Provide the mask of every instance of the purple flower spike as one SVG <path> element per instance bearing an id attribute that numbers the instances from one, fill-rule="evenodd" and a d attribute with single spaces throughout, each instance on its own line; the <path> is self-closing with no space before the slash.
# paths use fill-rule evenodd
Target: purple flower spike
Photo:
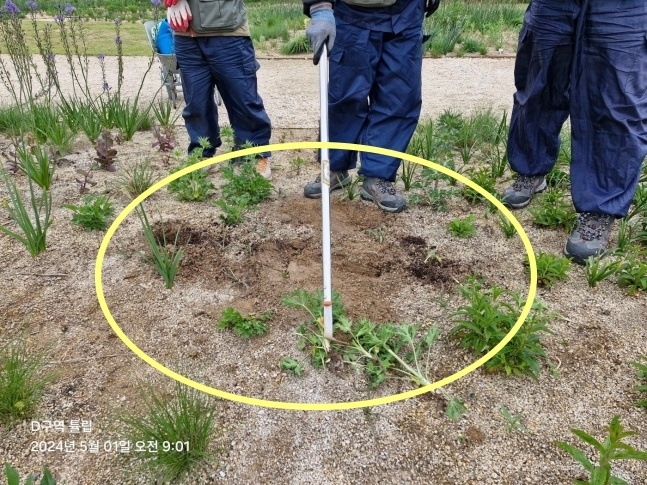
<path id="1" fill-rule="evenodd" d="M 116 36 L 118 37 L 115 37 L 115 44 L 120 45 L 122 44 L 122 40 L 120 36 Z"/>
<path id="2" fill-rule="evenodd" d="M 38 6 L 36 2 L 33 0 L 28 0 L 25 5 L 26 5 L 27 8 L 32 11 L 36 11 L 38 10 Z"/>
<path id="3" fill-rule="evenodd" d="M 104 81 L 103 86 L 103 91 L 105 92 L 109 92 L 111 88 L 108 83 Z"/>
<path id="4" fill-rule="evenodd" d="M 122 22 L 119 18 L 115 18 L 114 21 L 115 26 L 120 26 Z"/>
<path id="5" fill-rule="evenodd" d="M 151 0 L 151 4 L 155 7 L 160 7 L 162 2 L 160 1 L 162 0 Z"/>
<path id="6" fill-rule="evenodd" d="M 105 55 L 104 54 L 101 54 L 97 55 L 98 60 L 102 62 L 104 61 L 105 57 Z"/>
<path id="7" fill-rule="evenodd" d="M 54 17 L 54 21 L 57 23 L 63 23 L 64 19 L 63 15 L 59 14 L 58 14 Z"/>
<path id="8" fill-rule="evenodd" d="M 11 0 L 7 0 L 3 9 L 5 13 L 7 13 L 11 15 L 15 15 L 19 13 L 20 13 L 20 11 L 16 4 Z"/>
<path id="9" fill-rule="evenodd" d="M 71 16 L 76 10 L 76 8 L 74 6 L 70 4 L 66 4 L 64 8 L 63 13 L 67 16 Z"/>

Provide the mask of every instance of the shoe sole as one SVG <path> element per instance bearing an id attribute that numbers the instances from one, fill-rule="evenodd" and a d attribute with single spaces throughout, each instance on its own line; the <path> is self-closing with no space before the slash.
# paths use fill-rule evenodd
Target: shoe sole
<path id="1" fill-rule="evenodd" d="M 605 256 L 609 250 L 604 250 L 586 257 L 585 259 L 581 256 L 571 254 L 567 251 L 567 247 L 565 245 L 563 252 L 564 256 L 571 260 L 580 265 L 585 266 L 588 259 L 592 257 Z"/>
<path id="2" fill-rule="evenodd" d="M 365 200 L 374 202 L 383 210 L 390 213 L 398 213 L 403 211 L 406 207 L 406 205 L 402 207 L 398 208 L 388 207 L 383 205 L 375 198 L 369 193 L 362 188 L 360 191 L 360 197 Z"/>
<path id="3" fill-rule="evenodd" d="M 329 191 L 332 192 L 332 191 L 340 189 L 348 185 L 352 182 L 350 176 L 346 178 L 346 179 L 331 186 Z M 321 197 L 321 192 L 317 193 L 319 194 L 305 194 L 304 192 L 304 197 L 312 199 L 320 199 Z"/>
<path id="4" fill-rule="evenodd" d="M 531 201 L 535 194 L 537 194 L 543 192 L 547 187 L 547 183 L 545 179 L 544 177 L 544 179 L 540 185 L 533 193 L 530 198 L 526 201 L 522 203 L 517 204 L 513 204 L 508 202 L 504 202 L 504 204 L 512 208 L 516 209 L 520 209 L 525 207 L 530 204 Z"/>

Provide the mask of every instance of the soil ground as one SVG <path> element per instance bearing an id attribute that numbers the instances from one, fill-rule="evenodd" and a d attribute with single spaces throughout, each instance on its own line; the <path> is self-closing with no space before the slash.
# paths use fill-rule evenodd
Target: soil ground
<path id="1" fill-rule="evenodd" d="M 641 433 L 628 441 L 638 448 L 647 449 L 646 411 L 632 405 L 637 399 L 635 370 L 629 363 L 647 354 L 647 295 L 629 296 L 610 279 L 590 289 L 580 266 L 571 268 L 568 280 L 538 291 L 537 297 L 562 316 L 549 324 L 552 334 L 544 337 L 548 357 L 537 380 L 478 370 L 444 388 L 446 393 L 463 401 L 468 411 L 457 421 L 446 418 L 444 397 L 432 393 L 391 404 L 355 410 L 310 412 L 269 409 L 217 399 L 217 432 L 211 448 L 219 459 L 191 477 L 186 483 L 346 484 L 351 483 L 510 485 L 527 484 L 556 485 L 586 478 L 580 466 L 553 444 L 559 439 L 578 445 L 569 429 L 578 427 L 603 440 L 611 417 L 619 413 L 625 426 Z M 413 389 L 409 382 L 392 380 L 370 393 L 361 374 L 335 360 L 324 370 L 310 367 L 308 356 L 297 348 L 295 330 L 307 315 L 281 305 L 282 296 L 295 289 L 314 291 L 321 286 L 321 203 L 303 198 L 302 187 L 319 173 L 313 150 L 273 153 L 274 193 L 240 227 L 223 227 L 213 202 L 179 203 L 163 188 L 148 200 L 150 211 L 169 236 L 178 228 L 186 254 L 173 290 L 166 290 L 160 277 L 143 259 L 145 248 L 138 220 L 130 214 L 111 240 L 103 266 L 103 285 L 107 302 L 116 321 L 137 346 L 160 363 L 199 382 L 234 394 L 270 400 L 312 403 L 363 400 Z M 62 205 L 80 202 L 76 169 L 90 167 L 94 150 L 83 136 L 58 169 L 53 188 L 54 222 L 48 234 L 47 251 L 34 259 L 15 241 L 0 234 L 0 344 L 22 335 L 33 350 L 49 348 L 48 363 L 58 376 L 39 406 L 37 420 L 92 420 L 90 433 L 31 431 L 29 421 L 1 431 L 0 461 L 9 461 L 24 475 L 47 464 L 61 484 L 149 484 L 156 480 L 137 468 L 133 451 L 38 452 L 38 442 L 96 440 L 102 444 L 126 439 L 116 417 L 123 413 L 135 413 L 142 408 L 141 382 L 149 383 L 171 396 L 174 382 L 135 356 L 114 333 L 100 309 L 94 287 L 95 258 L 104 233 L 85 231 L 71 224 L 71 212 Z M 386 214 L 362 199 L 344 200 L 336 191 L 331 200 L 333 288 L 341 294 L 350 318 L 366 317 L 376 322 L 419 322 L 424 329 L 436 324 L 442 333 L 431 354 L 429 376 L 436 380 L 454 373 L 477 358 L 447 336 L 453 324 L 450 313 L 464 302 L 457 293 L 458 283 L 475 271 L 491 284 L 526 293 L 528 284 L 520 238 L 506 239 L 486 208 L 453 198 L 446 213 L 415 206 L 400 215 Z M 467 114 L 479 108 L 510 112 L 513 90 L 513 59 L 425 59 L 423 118 L 435 117 L 447 109 Z M 316 140 L 318 121 L 318 69 L 308 60 L 260 59 L 259 89 L 274 126 L 272 142 Z M 165 176 L 173 165 L 152 148 L 152 132 L 143 132 L 118 147 L 118 172 L 96 171 L 94 193 L 111 193 L 118 212 L 130 201 L 117 190 L 120 173 L 140 159 L 150 159 L 158 175 Z M 247 341 L 215 328 L 221 314 L 230 305 L 245 314 L 273 311 L 267 334 Z M 535 250 L 561 254 L 566 233 L 534 227 L 526 209 L 517 214 Z M 626 460 L 615 467 L 614 473 L 633 485 L 647 483 L 647 464 Z M 476 235 L 468 240 L 452 237 L 446 229 L 451 219 L 476 215 Z M 128 58 L 124 94 L 135 95 L 147 60 Z M 280 370 L 278 363 L 285 356 L 302 361 L 307 372 L 299 378 Z M 509 430 L 500 410 L 502 404 L 518 415 L 525 431 Z M 155 65 L 141 90 L 147 100 L 160 88 Z M 100 90 L 101 74 L 93 63 L 92 80 Z M 442 258 L 434 263 L 424 260 L 432 249 Z M 181 146 L 186 136 L 180 119 L 177 131 Z M 224 182 L 216 169 L 211 177 L 217 186 Z M 297 156 L 308 162 L 299 168 L 293 162 Z M 6 213 L 0 213 L 0 223 L 9 223 Z"/>

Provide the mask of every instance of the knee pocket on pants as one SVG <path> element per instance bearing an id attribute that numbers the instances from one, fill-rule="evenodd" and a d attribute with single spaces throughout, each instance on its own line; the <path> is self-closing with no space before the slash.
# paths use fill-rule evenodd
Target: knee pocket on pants
<path id="1" fill-rule="evenodd" d="M 625 94 L 636 96 L 641 98 L 647 94 L 647 32 L 641 36 L 641 42 L 638 43 L 635 48 L 614 57 L 611 61 L 618 73 L 621 84 Z"/>

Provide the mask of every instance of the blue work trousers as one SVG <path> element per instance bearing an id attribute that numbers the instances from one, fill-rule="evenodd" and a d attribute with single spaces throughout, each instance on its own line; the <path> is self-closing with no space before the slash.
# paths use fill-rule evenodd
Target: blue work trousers
<path id="1" fill-rule="evenodd" d="M 531 176 L 547 174 L 555 164 L 560 145 L 559 132 L 570 115 L 572 136 L 571 193 L 575 209 L 579 212 L 594 212 L 623 217 L 627 214 L 636 189 L 642 163 L 647 153 L 647 2 L 643 0 L 608 1 L 604 0 L 531 0 L 520 35 L 514 75 L 516 88 L 508 142 L 508 154 L 511 166 L 517 173 Z"/>
<path id="2" fill-rule="evenodd" d="M 222 36 L 196 37 L 175 35 L 176 58 L 181 68 L 183 91 L 186 104 L 182 114 L 190 138 L 189 153 L 199 146 L 198 138 L 207 137 L 213 148 L 203 151 L 204 157 L 212 157 L 221 143 L 217 106 L 214 101 L 214 86 L 216 86 L 223 100 L 234 134 L 234 142 L 237 148 L 247 142 L 257 146 L 268 145 L 271 134 L 271 124 L 261 98 L 258 93 L 256 72 L 260 66 L 256 61 L 252 42 L 249 37 Z M 268 152 L 258 156 L 270 156 Z"/>
<path id="3" fill-rule="evenodd" d="M 405 152 L 415 129 L 421 112 L 422 22 L 421 12 L 419 25 L 406 29 L 398 34 L 371 30 L 356 26 L 336 18 L 337 34 L 334 47 L 331 51 L 329 69 L 329 141 L 365 144 Z M 365 176 L 394 181 L 401 159 L 377 154 L 362 152 L 360 173 Z M 357 152 L 330 150 L 330 169 L 338 171 L 356 168 Z"/>

